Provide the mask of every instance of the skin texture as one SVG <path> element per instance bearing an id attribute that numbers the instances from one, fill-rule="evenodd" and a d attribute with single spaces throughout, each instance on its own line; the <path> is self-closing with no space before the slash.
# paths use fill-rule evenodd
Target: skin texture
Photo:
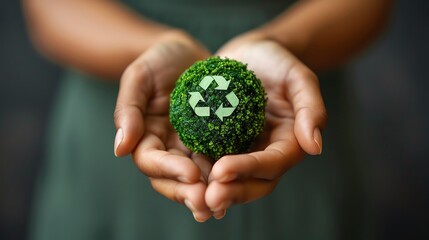
<path id="1" fill-rule="evenodd" d="M 104 78 L 114 80 L 120 79 L 120 89 L 114 116 L 115 124 L 118 130 L 114 146 L 115 156 L 124 156 L 131 153 L 135 163 L 142 173 L 148 176 L 154 189 L 169 199 L 186 205 L 192 212 L 196 220 L 202 222 L 212 217 L 220 219 L 231 205 L 249 202 L 265 196 L 272 192 L 281 177 L 287 170 L 300 161 L 305 153 L 314 155 L 322 153 L 322 139 L 320 131 L 326 120 L 326 113 L 317 78 L 313 71 L 327 69 L 338 66 L 361 50 L 380 32 L 386 21 L 391 4 L 390 0 L 315 0 L 299 1 L 292 7 L 276 18 L 262 26 L 228 41 L 216 54 L 225 57 L 233 58 L 248 64 L 250 69 L 261 79 L 269 98 L 267 109 L 267 124 L 252 152 L 247 154 L 225 156 L 212 165 L 204 156 L 192 153 L 182 145 L 168 121 L 168 111 L 169 95 L 179 75 L 194 62 L 209 57 L 212 53 L 185 32 L 157 23 L 138 15 L 117 1 L 109 0 L 23 0 L 30 33 L 38 49 L 49 58 L 61 64 Z"/>

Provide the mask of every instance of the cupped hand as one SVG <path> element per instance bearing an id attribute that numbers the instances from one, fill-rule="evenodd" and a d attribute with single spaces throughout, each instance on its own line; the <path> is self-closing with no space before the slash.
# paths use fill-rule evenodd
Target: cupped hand
<path id="1" fill-rule="evenodd" d="M 212 213 L 204 201 L 204 197 L 207 186 L 207 178 L 212 165 L 203 156 L 191 153 L 187 148 L 183 146 L 171 125 L 168 117 L 170 93 L 174 87 L 176 81 L 182 72 L 196 61 L 207 58 L 210 54 L 204 47 L 185 33 L 178 31 L 171 31 L 163 35 L 159 41 L 144 52 L 125 70 L 121 79 L 119 92 L 114 117 L 117 132 L 115 140 L 115 156 L 122 156 L 132 153 L 133 159 L 139 170 L 148 176 L 154 189 L 171 200 L 185 204 L 193 213 L 196 221 L 205 221 L 213 215 L 218 217 L 222 212 Z"/>
<path id="2" fill-rule="evenodd" d="M 305 152 L 312 155 L 321 154 L 322 150 L 322 140 L 320 130 L 326 121 L 326 112 L 319 88 L 318 80 L 315 74 L 286 49 L 275 42 L 244 37 L 239 37 L 226 44 L 217 54 L 222 57 L 227 57 L 247 63 L 249 69 L 253 70 L 257 77 L 261 79 L 266 91 L 268 99 L 266 113 L 266 124 L 263 133 L 259 136 L 250 153 L 237 155 L 227 155 L 218 160 L 212 168 L 209 178 L 209 184 L 205 195 L 205 199 L 208 207 L 215 212 L 223 211 L 233 204 L 249 202 L 265 196 L 271 193 L 284 173 L 303 158 Z"/>

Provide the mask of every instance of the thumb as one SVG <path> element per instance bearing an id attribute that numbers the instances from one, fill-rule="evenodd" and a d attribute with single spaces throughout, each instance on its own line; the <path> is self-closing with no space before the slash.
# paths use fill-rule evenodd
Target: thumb
<path id="1" fill-rule="evenodd" d="M 148 68 L 145 64 L 137 66 L 135 65 L 130 65 L 125 71 L 121 79 L 120 84 L 119 92 L 114 114 L 114 120 L 117 131 L 114 144 L 114 152 L 117 157 L 126 155 L 132 152 L 143 135 L 144 133 L 144 115 L 152 87 L 150 79 L 150 72 Z"/>
<path id="2" fill-rule="evenodd" d="M 293 105 L 295 116 L 294 132 L 300 145 L 306 153 L 313 155 L 318 155 L 322 153 L 323 144 L 320 129 L 324 127 L 327 118 L 327 114 L 321 94 L 318 80 L 316 76 L 312 71 L 302 64 L 297 64 L 289 72 L 286 80 L 288 88 L 287 91 Z"/>

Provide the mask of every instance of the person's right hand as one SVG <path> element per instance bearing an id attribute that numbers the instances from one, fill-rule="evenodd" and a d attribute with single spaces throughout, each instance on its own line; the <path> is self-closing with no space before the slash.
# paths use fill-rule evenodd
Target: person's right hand
<path id="1" fill-rule="evenodd" d="M 164 35 L 158 42 L 141 54 L 125 71 L 121 79 L 119 92 L 114 117 L 117 132 L 115 140 L 115 156 L 122 156 L 132 153 L 133 160 L 141 172 L 148 176 L 154 189 L 171 200 L 184 204 L 190 209 L 197 221 L 204 221 L 212 216 L 221 217 L 223 213 L 212 213 L 205 203 L 204 197 L 207 186 L 207 180 L 211 165 L 206 158 L 200 155 L 191 153 L 181 142 L 168 119 L 170 94 L 180 74 L 196 61 L 209 57 L 210 53 L 202 46 L 185 33 L 178 31 L 173 31 Z"/>

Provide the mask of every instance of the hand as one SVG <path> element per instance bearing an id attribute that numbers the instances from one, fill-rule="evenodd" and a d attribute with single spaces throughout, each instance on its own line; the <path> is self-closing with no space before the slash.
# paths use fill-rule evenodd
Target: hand
<path id="1" fill-rule="evenodd" d="M 271 193 L 285 172 L 303 158 L 304 151 L 310 154 L 322 154 L 322 141 L 320 129 L 324 124 L 326 117 L 326 112 L 319 88 L 318 80 L 314 73 L 283 47 L 272 41 L 262 40 L 245 37 L 233 40 L 222 48 L 216 55 L 224 56 L 241 61 L 248 64 L 248 68 L 254 71 L 257 77 L 261 79 L 267 93 L 268 100 L 266 112 L 266 127 L 249 154 L 231 155 L 224 156 L 215 163 L 209 177 L 209 183 L 205 197 L 207 205 L 214 212 L 225 210 L 233 204 L 249 202 L 267 195 Z"/>
<path id="2" fill-rule="evenodd" d="M 183 145 L 169 122 L 168 116 L 170 93 L 174 87 L 176 81 L 181 73 L 196 61 L 207 58 L 210 54 L 205 48 L 183 32 L 173 31 L 162 37 L 159 42 L 148 49 L 127 68 L 121 79 L 119 94 L 114 117 L 117 130 L 115 141 L 115 155 L 123 156 L 132 152 L 133 159 L 139 170 L 148 176 L 154 189 L 171 200 L 183 203 L 192 211 L 197 221 L 205 221 L 213 215 L 205 203 L 204 196 L 207 186 L 207 179 L 211 166 L 207 160 L 201 155 L 193 154 Z M 223 213 L 215 213 L 216 216 Z"/>

